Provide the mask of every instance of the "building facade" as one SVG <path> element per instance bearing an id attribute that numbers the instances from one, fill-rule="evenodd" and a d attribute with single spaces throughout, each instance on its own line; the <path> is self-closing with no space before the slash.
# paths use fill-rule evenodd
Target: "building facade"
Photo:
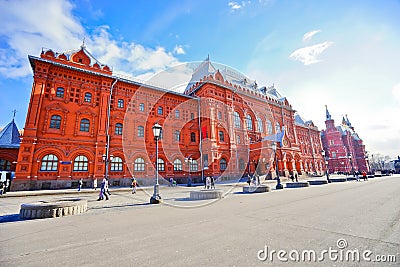
<path id="1" fill-rule="evenodd" d="M 16 164 L 20 145 L 20 134 L 18 129 L 13 118 L 12 121 L 3 128 L 0 132 L 0 171 L 9 172 L 14 172 L 16 168 Z"/>
<path id="2" fill-rule="evenodd" d="M 368 159 L 363 142 L 355 131 L 347 116 L 342 118 L 342 122 L 340 126 L 335 126 L 335 123 L 330 114 L 326 106 L 326 129 L 321 132 L 321 137 L 324 150 L 326 153 L 326 158 L 330 174 L 339 172 L 344 173 L 352 173 L 356 171 L 363 172 L 361 171 L 369 172 L 370 170 L 368 162 Z"/>
<path id="3" fill-rule="evenodd" d="M 129 185 L 132 175 L 142 184 L 154 184 L 155 163 L 158 167 L 159 175 L 167 181 L 172 178 L 180 182 L 201 182 L 204 177 L 211 175 L 219 179 L 237 179 L 248 174 L 265 175 L 266 180 L 274 178 L 276 165 L 279 174 L 286 177 L 292 174 L 304 175 L 308 173 L 323 174 L 325 166 L 321 152 L 322 148 L 320 133 L 311 121 L 305 122 L 296 113 L 286 98 L 281 96 L 275 87 L 258 87 L 257 83 L 244 75 L 227 67 L 215 65 L 208 58 L 197 66 L 185 90 L 181 93 L 113 75 L 111 68 L 99 62 L 82 45 L 80 49 L 66 53 L 59 53 L 44 49 L 39 57 L 29 56 L 34 78 L 24 131 L 19 151 L 15 178 L 13 184 L 13 190 L 73 187 L 81 177 L 87 187 L 96 179 L 109 178 L 112 185 Z M 156 161 L 156 148 L 152 128 L 156 122 L 163 126 L 163 133 L 159 144 L 159 157 Z M 275 142 L 279 145 L 276 150 L 277 160 L 270 145 Z"/>

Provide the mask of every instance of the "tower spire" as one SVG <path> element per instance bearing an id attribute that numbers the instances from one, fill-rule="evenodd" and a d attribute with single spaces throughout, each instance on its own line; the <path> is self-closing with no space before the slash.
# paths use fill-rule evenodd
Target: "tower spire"
<path id="1" fill-rule="evenodd" d="M 328 110 L 327 105 L 325 105 L 326 111 L 326 120 L 331 120 L 331 116 Z"/>
<path id="2" fill-rule="evenodd" d="M 344 115 L 342 115 L 342 125 L 346 125 L 346 120 Z"/>
<path id="3" fill-rule="evenodd" d="M 347 114 L 345 115 L 346 117 L 346 122 L 349 127 L 351 127 L 352 126 L 348 118 Z"/>
<path id="4" fill-rule="evenodd" d="M 13 112 L 13 117 L 12 121 L 14 121 L 17 110 L 14 109 L 12 112 Z"/>

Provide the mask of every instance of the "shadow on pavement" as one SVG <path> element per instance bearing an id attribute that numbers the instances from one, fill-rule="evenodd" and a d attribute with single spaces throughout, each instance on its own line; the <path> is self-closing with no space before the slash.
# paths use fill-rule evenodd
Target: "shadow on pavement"
<path id="1" fill-rule="evenodd" d="M 118 208 L 127 207 L 144 206 L 152 205 L 149 203 L 139 203 L 137 204 L 130 204 L 116 205 L 100 207 L 92 207 L 87 209 L 90 210 L 94 210 L 107 209 Z"/>
<path id="2" fill-rule="evenodd" d="M 24 221 L 24 219 L 20 219 L 19 214 L 8 214 L 10 215 L 6 215 L 0 216 L 0 223 L 6 223 L 11 222 Z"/>

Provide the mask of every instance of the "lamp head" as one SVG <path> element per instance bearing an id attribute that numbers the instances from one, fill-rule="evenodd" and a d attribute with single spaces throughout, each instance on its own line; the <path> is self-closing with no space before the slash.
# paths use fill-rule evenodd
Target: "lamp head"
<path id="1" fill-rule="evenodd" d="M 160 137 L 162 133 L 162 126 L 158 124 L 158 122 L 155 124 L 154 124 L 152 128 L 154 136 L 156 139 L 160 138 Z"/>

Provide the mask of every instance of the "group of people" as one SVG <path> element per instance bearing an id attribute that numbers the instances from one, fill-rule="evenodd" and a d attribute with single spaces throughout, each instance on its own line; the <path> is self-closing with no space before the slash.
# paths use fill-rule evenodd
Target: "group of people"
<path id="1" fill-rule="evenodd" d="M 249 173 L 247 176 L 247 182 L 250 187 L 251 184 L 256 185 L 256 186 L 261 184 L 259 175 L 256 172 L 253 176 L 252 178 Z"/>
<path id="2" fill-rule="evenodd" d="M 207 189 L 215 189 L 215 181 L 214 177 L 210 176 L 212 177 L 209 176 L 205 178 L 204 188 Z"/>
<path id="3" fill-rule="evenodd" d="M 177 186 L 177 184 L 175 180 L 171 177 L 169 180 L 169 185 L 167 186 L 173 187 Z"/>
<path id="4" fill-rule="evenodd" d="M 363 171 L 360 173 L 359 171 L 355 171 L 354 174 L 356 178 L 356 181 L 360 181 L 360 177 L 359 179 L 360 174 L 361 174 L 364 181 L 367 181 L 368 180 L 367 173 L 364 171 Z"/>

